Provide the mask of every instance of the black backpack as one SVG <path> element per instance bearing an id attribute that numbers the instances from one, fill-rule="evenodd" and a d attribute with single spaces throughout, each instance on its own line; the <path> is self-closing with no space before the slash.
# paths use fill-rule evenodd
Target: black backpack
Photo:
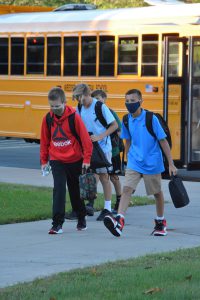
<path id="1" fill-rule="evenodd" d="M 181 179 L 182 178 L 180 178 L 176 176 L 172 176 L 170 181 L 169 184 L 169 190 L 173 203 L 176 208 L 180 208 L 185 206 L 189 204 L 189 198 L 186 190 Z"/>
<path id="2" fill-rule="evenodd" d="M 79 136 L 76 131 L 75 124 L 75 113 L 77 112 L 75 112 L 68 116 L 69 127 L 72 134 L 78 141 L 81 146 L 82 149 L 82 145 L 81 140 Z M 50 134 L 51 132 L 51 127 L 53 124 L 53 115 L 52 117 L 49 111 L 46 116 L 46 120 L 47 126 L 49 130 Z M 61 131 L 61 128 L 60 129 Z"/>
<path id="3" fill-rule="evenodd" d="M 166 122 L 163 118 L 159 113 L 154 113 L 150 111 L 146 110 L 146 119 L 145 121 L 146 127 L 149 133 L 156 139 L 157 139 L 155 133 L 154 134 L 152 123 L 153 115 L 155 115 L 158 119 L 166 135 L 166 139 L 168 142 L 171 149 L 172 147 L 172 141 L 170 131 L 168 126 Z M 162 174 L 163 176 L 163 177 L 167 178 L 168 176 L 168 164 L 167 159 L 164 153 L 161 148 L 165 170 Z M 128 116 L 128 114 L 127 114 L 123 116 L 123 122 L 128 131 L 129 131 Z"/>
<path id="4" fill-rule="evenodd" d="M 107 129 L 109 126 L 106 121 L 103 115 L 102 111 L 102 107 L 103 103 L 101 101 L 97 101 L 95 105 L 95 111 L 96 117 L 95 121 L 98 120 L 102 125 L 104 127 Z M 111 133 L 110 136 L 111 140 L 112 148 L 117 147 L 119 147 L 121 153 L 123 151 L 123 147 L 122 146 L 123 142 L 121 141 L 118 135 L 118 129 Z M 79 102 L 78 106 L 78 110 L 81 115 L 81 113 L 82 106 Z M 110 111 L 113 115 L 113 110 L 109 108 Z"/>
<path id="5" fill-rule="evenodd" d="M 91 157 L 90 168 L 93 170 L 100 168 L 106 167 L 107 168 L 111 166 L 111 164 L 110 164 L 105 156 L 105 155 L 98 143 L 99 142 L 93 142 L 93 152 Z M 69 115 L 68 119 L 69 125 L 70 130 L 72 134 L 78 141 L 83 151 L 83 147 L 81 141 L 81 140 L 76 130 L 75 125 L 75 116 L 76 112 L 72 113 L 74 114 Z M 51 132 L 51 127 L 53 123 L 54 120 L 49 111 L 46 116 L 46 121 L 50 134 Z M 59 127 L 59 129 L 64 137 L 65 136 L 66 136 L 61 127 Z"/>

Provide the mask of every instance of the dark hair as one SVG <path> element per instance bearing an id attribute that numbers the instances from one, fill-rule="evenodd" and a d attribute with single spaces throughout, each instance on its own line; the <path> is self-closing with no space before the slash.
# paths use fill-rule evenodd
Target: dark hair
<path id="1" fill-rule="evenodd" d="M 140 100 L 141 98 L 142 100 L 142 95 L 140 91 L 137 89 L 132 89 L 128 91 L 127 91 L 125 95 L 126 96 L 127 95 L 136 94 Z"/>
<path id="2" fill-rule="evenodd" d="M 55 87 L 51 89 L 48 94 L 48 99 L 52 101 L 56 101 L 56 100 L 60 99 L 62 103 L 66 102 L 66 98 L 65 93 L 62 88 L 58 87 Z"/>
<path id="3" fill-rule="evenodd" d="M 91 97 L 95 97 L 94 98 L 98 96 L 101 96 L 103 98 L 107 98 L 107 95 L 105 91 L 100 89 L 98 89 L 94 90 L 91 94 Z"/>

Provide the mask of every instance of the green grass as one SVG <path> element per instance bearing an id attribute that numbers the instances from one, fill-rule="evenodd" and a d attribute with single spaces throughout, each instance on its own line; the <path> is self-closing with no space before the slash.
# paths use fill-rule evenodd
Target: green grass
<path id="1" fill-rule="evenodd" d="M 40 220 L 51 218 L 52 198 L 52 188 L 40 187 L 27 186 L 23 185 L 9 184 L 0 183 L 0 224 L 7 224 L 11 223 L 31 221 Z M 132 197 L 131 205 L 145 205 L 154 203 L 154 200 L 146 197 L 139 197 L 135 196 L 137 197 Z M 95 209 L 100 211 L 103 207 L 104 201 L 102 194 L 98 194 L 98 197 L 95 201 Z M 66 211 L 70 211 L 71 207 L 68 194 L 67 196 Z M 114 206 L 115 200 L 115 196 L 113 195 L 112 202 Z"/>
<path id="2" fill-rule="evenodd" d="M 14 300 L 18 299 L 27 300 L 33 300 L 37 299 L 42 300 L 64 300 L 68 299 L 73 300 L 114 300 L 141 300 L 145 299 L 178 300 L 196 300 L 200 299 L 200 258 L 200 248 L 193 248 L 195 249 L 180 250 L 176 252 L 156 255 L 149 255 L 144 257 L 111 263 L 84 269 L 80 269 L 65 273 L 60 273 L 56 275 L 42 279 L 36 280 L 30 283 L 19 284 L 9 288 L 0 289 L 0 299 L 7 300 Z"/>

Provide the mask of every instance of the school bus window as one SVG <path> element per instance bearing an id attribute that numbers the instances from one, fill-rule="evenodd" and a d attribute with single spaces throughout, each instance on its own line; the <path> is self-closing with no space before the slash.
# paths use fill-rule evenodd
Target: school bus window
<path id="1" fill-rule="evenodd" d="M 78 74 L 78 37 L 65 37 L 64 40 L 64 75 L 67 76 L 77 76 Z"/>
<path id="2" fill-rule="evenodd" d="M 115 54 L 114 37 L 112 36 L 100 36 L 100 51 L 99 56 L 100 54 L 99 61 L 99 76 L 114 76 L 114 68 Z"/>
<path id="3" fill-rule="evenodd" d="M 169 51 L 169 63 L 168 76 L 171 77 L 169 76 L 175 77 L 173 76 L 178 76 L 178 66 L 177 61 L 174 65 L 173 61 L 175 61 L 175 55 L 176 57 L 176 62 L 178 58 L 178 54 L 177 50 L 175 51 L 174 52 L 174 47 L 173 45 Z M 165 38 L 170 36 L 171 37 L 179 37 L 179 34 L 177 33 L 166 33 L 162 35 L 162 65 L 161 72 L 163 77 L 164 75 L 164 50 L 165 44 L 164 46 L 165 40 Z M 175 42 L 174 43 L 175 45 L 179 45 Z"/>
<path id="4" fill-rule="evenodd" d="M 32 37 L 27 39 L 27 74 L 44 74 L 44 38 L 42 37 Z"/>
<path id="5" fill-rule="evenodd" d="M 8 73 L 8 38 L 0 38 L 0 75 L 7 75 Z"/>
<path id="6" fill-rule="evenodd" d="M 11 38 L 11 75 L 23 75 L 24 73 L 24 38 L 16 37 L 18 38 Z"/>
<path id="7" fill-rule="evenodd" d="M 158 72 L 158 35 L 143 35 L 142 38 L 142 76 L 157 76 Z"/>
<path id="8" fill-rule="evenodd" d="M 179 43 L 177 42 L 171 42 L 169 46 L 169 58 L 168 75 L 170 77 L 178 77 L 179 73 L 179 57 L 181 57 L 179 53 Z"/>
<path id="9" fill-rule="evenodd" d="M 200 77 L 200 41 L 196 41 L 194 42 L 193 55 L 193 76 L 196 77 Z"/>
<path id="10" fill-rule="evenodd" d="M 96 37 L 92 36 L 88 36 L 86 37 L 82 37 L 82 55 L 81 74 L 83 76 L 95 76 L 96 74 Z"/>
<path id="11" fill-rule="evenodd" d="M 48 37 L 47 40 L 47 75 L 50 76 L 57 76 L 61 75 L 61 38 L 59 37 Z"/>
<path id="12" fill-rule="evenodd" d="M 119 56 L 118 63 L 118 73 L 119 75 L 126 74 L 137 74 L 138 72 L 138 37 L 123 37 L 119 38 L 119 47 L 118 58 Z"/>

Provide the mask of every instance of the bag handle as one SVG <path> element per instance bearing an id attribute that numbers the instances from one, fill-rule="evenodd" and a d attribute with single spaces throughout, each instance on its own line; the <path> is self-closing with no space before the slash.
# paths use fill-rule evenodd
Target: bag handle
<path id="1" fill-rule="evenodd" d="M 86 169 L 85 166 L 83 169 L 82 167 L 82 171 L 81 174 L 84 175 L 88 173 L 94 173 L 92 169 L 90 167 Z"/>

